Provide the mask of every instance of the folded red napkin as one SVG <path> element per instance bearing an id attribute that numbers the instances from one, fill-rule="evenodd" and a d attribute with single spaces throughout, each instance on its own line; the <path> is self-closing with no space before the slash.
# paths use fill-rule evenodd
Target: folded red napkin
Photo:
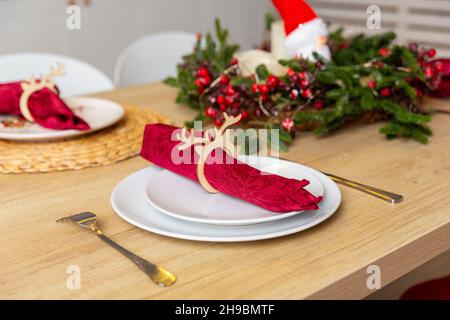
<path id="1" fill-rule="evenodd" d="M 205 176 L 212 187 L 219 191 L 252 203 L 270 211 L 283 212 L 318 209 L 318 203 L 322 200 L 321 196 L 316 197 L 303 188 L 310 183 L 306 180 L 298 180 L 285 178 L 277 175 L 262 172 L 248 165 L 236 160 L 230 161 L 229 155 L 224 156 L 229 158 L 223 163 L 205 163 Z M 140 153 L 143 158 L 157 165 L 198 182 L 196 171 L 197 164 L 193 162 L 177 164 L 172 159 L 172 151 L 181 143 L 172 138 L 174 131 L 180 128 L 162 124 L 148 124 L 145 129 L 142 148 Z M 190 155 L 195 154 L 191 146 Z M 224 152 L 219 149 L 214 152 Z"/>
<path id="2" fill-rule="evenodd" d="M 28 100 L 28 108 L 35 122 L 40 125 L 49 129 L 64 130 L 69 129 L 86 130 L 90 129 L 89 125 L 82 119 L 74 114 L 59 96 L 46 87 L 32 94 Z M 0 84 L 0 114 L 4 114 L 21 115 L 20 106 L 19 101 L 23 91 L 21 86 L 21 82 L 14 82 L 10 83 Z"/>

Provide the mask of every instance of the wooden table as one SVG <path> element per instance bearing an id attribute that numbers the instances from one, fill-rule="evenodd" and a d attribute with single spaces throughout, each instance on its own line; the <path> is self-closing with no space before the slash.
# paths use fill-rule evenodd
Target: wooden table
<path id="1" fill-rule="evenodd" d="M 322 170 L 403 194 L 406 201 L 397 205 L 392 205 L 346 187 L 342 187 L 343 202 L 338 212 L 325 222 L 304 232 L 276 239 L 244 243 L 214 243 L 179 240 L 146 232 L 125 222 L 114 213 L 110 204 L 110 192 L 120 180 L 149 164 L 138 157 L 112 165 L 84 170 L 37 174 L 0 174 L 0 251 L 2 259 L 0 270 L 0 298 L 61 298 L 65 299 L 86 298 L 190 299 L 205 298 L 290 299 L 313 298 L 363 298 L 372 292 L 366 286 L 368 266 L 375 264 L 381 268 L 382 286 L 389 283 L 450 248 L 450 130 L 450 115 L 435 115 L 431 126 L 435 133 L 428 145 L 402 139 L 387 141 L 378 131 L 379 125 L 348 128 L 326 138 L 318 138 L 308 133 L 301 134 L 284 157 Z M 55 220 L 62 216 L 87 210 L 97 213 L 102 229 L 115 240 L 132 251 L 173 271 L 180 278 L 174 287 L 160 289 L 129 261 L 86 231 L 74 226 L 57 224 Z M 187 108 L 174 104 L 175 90 L 159 83 L 122 89 L 98 95 L 127 104 L 135 104 L 152 109 L 171 117 L 178 126 L 195 114 Z M 79 266 L 81 273 L 81 289 L 69 290 L 66 286 L 69 265 Z"/>

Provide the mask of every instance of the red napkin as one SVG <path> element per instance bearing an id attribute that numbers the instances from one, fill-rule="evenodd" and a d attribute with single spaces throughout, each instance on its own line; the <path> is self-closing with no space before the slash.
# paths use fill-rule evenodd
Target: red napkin
<path id="1" fill-rule="evenodd" d="M 28 100 L 28 107 L 33 118 L 37 124 L 50 129 L 63 130 L 69 129 L 86 130 L 90 129 L 89 125 L 82 119 L 74 114 L 59 96 L 47 88 L 44 88 L 32 94 Z M 19 103 L 21 95 L 23 91 L 21 87 L 21 82 L 14 82 L 10 83 L 0 84 L 0 114 L 4 114 L 21 115 Z"/>
<path id="2" fill-rule="evenodd" d="M 283 212 L 318 209 L 318 203 L 322 200 L 321 196 L 316 197 L 303 188 L 309 184 L 309 180 L 298 180 L 285 178 L 274 174 L 265 173 L 239 161 L 232 159 L 233 163 L 224 160 L 223 164 L 214 163 L 205 165 L 205 176 L 208 181 L 216 190 L 252 203 L 270 211 Z M 145 129 L 142 148 L 140 153 L 143 158 L 157 165 L 198 182 L 196 174 L 196 164 L 192 161 L 188 164 L 183 163 L 177 164 L 172 161 L 172 151 L 181 143 L 172 138 L 173 132 L 180 128 L 162 124 L 148 124 Z M 193 147 L 191 147 L 190 155 L 194 154 Z M 214 152 L 224 152 L 219 149 Z M 224 155 L 230 160 L 229 155 Z"/>
<path id="3" fill-rule="evenodd" d="M 450 300 L 450 276 L 448 276 L 443 278 L 427 281 L 416 285 L 408 289 L 400 298 L 400 300 Z"/>

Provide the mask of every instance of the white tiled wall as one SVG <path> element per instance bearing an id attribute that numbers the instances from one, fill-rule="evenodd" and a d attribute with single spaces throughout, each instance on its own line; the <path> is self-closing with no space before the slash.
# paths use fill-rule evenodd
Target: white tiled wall
<path id="1" fill-rule="evenodd" d="M 91 6 L 86 6 L 79 1 L 81 8 L 81 30 L 67 30 L 66 25 L 66 0 L 0 0 L 0 54 L 27 51 L 51 52 L 68 55 L 81 59 L 97 66 L 111 76 L 115 61 L 122 49 L 138 38 L 150 33 L 167 30 L 204 31 L 212 30 L 215 17 L 219 17 L 230 32 L 232 39 L 246 49 L 260 43 L 264 33 L 264 15 L 270 8 L 270 1 L 264 0 L 91 0 Z"/>

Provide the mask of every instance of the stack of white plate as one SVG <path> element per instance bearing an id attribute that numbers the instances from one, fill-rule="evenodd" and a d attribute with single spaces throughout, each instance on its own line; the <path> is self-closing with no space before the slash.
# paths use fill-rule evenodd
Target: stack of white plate
<path id="1" fill-rule="evenodd" d="M 287 235 L 310 228 L 327 219 L 338 209 L 341 201 L 341 194 L 336 184 L 323 174 L 311 168 L 291 162 L 272 158 L 251 156 L 238 159 L 263 171 L 298 180 L 307 179 L 311 183 L 305 188 L 315 196 L 323 195 L 323 199 L 319 204 L 319 210 L 279 213 L 268 211 L 245 201 L 221 193 L 215 194 L 209 194 L 197 183 L 167 170 L 153 166 L 139 171 L 127 177 L 118 184 L 112 193 L 111 200 L 113 208 L 119 216 L 128 222 L 142 229 L 159 234 L 172 237 L 191 240 L 225 242 L 248 241 L 266 239 Z"/>

